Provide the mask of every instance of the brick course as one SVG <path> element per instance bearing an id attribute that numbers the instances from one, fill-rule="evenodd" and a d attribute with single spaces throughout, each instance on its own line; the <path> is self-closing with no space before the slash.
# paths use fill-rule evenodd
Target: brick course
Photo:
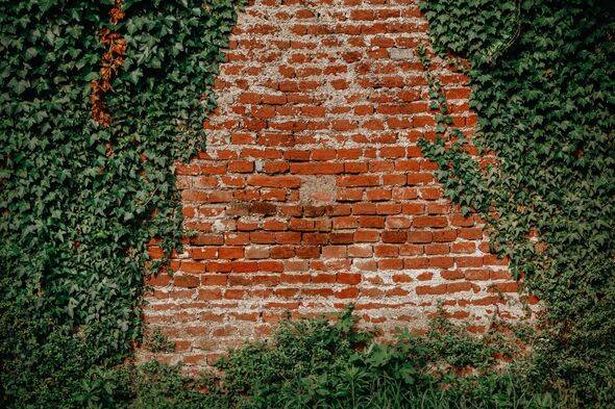
<path id="1" fill-rule="evenodd" d="M 177 344 L 177 352 L 157 358 L 199 366 L 245 340 L 268 335 L 276 322 L 289 313 L 294 316 L 311 316 L 336 311 L 353 301 L 364 325 L 376 323 L 388 333 L 397 326 L 421 329 L 435 310 L 439 299 L 452 317 L 466 320 L 478 331 L 496 311 L 506 319 L 523 315 L 515 293 L 517 285 L 508 275 L 506 262 L 490 255 L 480 219 L 460 216 L 459 209 L 442 196 L 442 189 L 434 177 L 435 165 L 422 157 L 417 140 L 434 137 L 434 114 L 429 110 L 427 83 L 415 50 L 419 43 L 428 44 L 427 25 L 414 0 L 337 0 L 303 1 L 255 0 L 240 14 L 221 72 L 215 83 L 219 106 L 206 123 L 208 148 L 189 163 L 176 166 L 186 228 L 196 231 L 183 252 L 172 259 L 173 276 L 164 273 L 152 279 L 144 314 L 147 325 L 161 327 Z M 468 108 L 469 89 L 465 77 L 446 68 L 437 58 L 437 75 L 445 89 L 455 125 L 470 136 L 477 117 Z"/>

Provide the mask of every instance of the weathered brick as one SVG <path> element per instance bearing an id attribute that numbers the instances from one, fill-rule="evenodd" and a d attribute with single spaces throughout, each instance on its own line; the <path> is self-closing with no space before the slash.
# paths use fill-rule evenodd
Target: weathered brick
<path id="1" fill-rule="evenodd" d="M 360 176 L 344 176 L 338 179 L 338 186 L 347 187 L 375 186 L 379 185 L 379 176 L 370 175 Z"/>
<path id="2" fill-rule="evenodd" d="M 301 179 L 297 177 L 285 176 L 275 176 L 256 175 L 249 177 L 247 181 L 249 185 L 255 186 L 274 187 L 281 187 L 296 188 L 300 187 L 301 183 Z"/>
<path id="3" fill-rule="evenodd" d="M 385 243 L 403 243 L 407 241 L 408 237 L 408 232 L 401 230 L 388 230 L 382 232 L 382 241 Z"/>
<path id="4" fill-rule="evenodd" d="M 415 49 L 426 40 L 427 24 L 414 1 L 363 1 L 323 2 L 307 7 L 297 0 L 280 3 L 268 0 L 248 3 L 230 39 L 230 48 L 214 85 L 219 107 L 205 121 L 207 149 L 186 164 L 176 164 L 177 187 L 180 192 L 186 228 L 197 232 L 186 239 L 186 251 L 171 256 L 170 272 L 147 279 L 153 290 L 144 309 L 145 319 L 162 326 L 181 347 L 173 358 L 195 366 L 208 365 L 220 356 L 225 346 L 239 345 L 245 338 L 266 336 L 286 314 L 317 316 L 354 301 L 366 322 L 382 324 L 385 331 L 433 315 L 440 299 L 448 316 L 458 319 L 473 318 L 473 330 L 483 331 L 496 305 L 502 317 L 520 316 L 522 312 L 498 295 L 502 292 L 514 294 L 518 286 L 507 269 L 508 260 L 491 255 L 481 220 L 475 215 L 461 217 L 459 206 L 450 205 L 435 175 L 439 165 L 425 158 L 418 143 L 421 139 L 435 140 L 435 115 L 429 108 L 426 77 Z M 448 101 L 454 125 L 470 137 L 478 117 L 469 109 L 467 78 L 446 66 L 434 65 Z M 164 256 L 155 241 L 148 249 L 153 259 Z M 477 157 L 477 150 L 470 146 L 467 153 Z"/>
<path id="5" fill-rule="evenodd" d="M 193 288 L 198 287 L 200 282 L 199 277 L 195 276 L 187 275 L 178 275 L 174 277 L 173 281 L 173 285 L 177 287 Z"/>
<path id="6" fill-rule="evenodd" d="M 343 163 L 290 163 L 290 172 L 294 174 L 321 175 L 319 174 L 339 174 L 344 171 L 344 167 Z"/>

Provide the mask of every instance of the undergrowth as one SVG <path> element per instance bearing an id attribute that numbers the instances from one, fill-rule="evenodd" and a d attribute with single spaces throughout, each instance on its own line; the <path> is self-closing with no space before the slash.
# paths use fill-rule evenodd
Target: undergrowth
<path id="1" fill-rule="evenodd" d="M 212 369 L 196 377 L 184 377 L 180 366 L 167 366 L 154 361 L 138 366 L 128 363 L 112 368 L 94 368 L 86 373 L 78 384 L 67 385 L 79 392 L 58 407 L 169 409 L 180 408 L 226 409 L 317 408 L 361 409 L 442 408 L 556 408 L 577 406 L 572 397 L 557 391 L 544 391 L 532 384 L 520 364 L 527 354 L 515 338 L 495 329 L 479 337 L 470 334 L 462 327 L 452 324 L 442 317 L 433 320 L 427 334 L 419 336 L 402 333 L 391 343 L 374 342 L 374 333 L 356 328 L 351 309 L 347 309 L 334 323 L 321 319 L 283 321 L 274 335 L 268 340 L 248 343 L 219 360 Z M 517 364 L 503 365 L 503 361 L 517 357 Z M 66 356 L 60 351 L 56 351 L 59 358 Z"/>
<path id="2" fill-rule="evenodd" d="M 551 394 L 524 392 L 508 370 L 498 371 L 499 358 L 521 355 L 518 347 L 494 331 L 479 338 L 471 336 L 462 328 L 454 325 L 442 318 L 433 321 L 427 334 L 418 337 L 403 332 L 391 344 L 374 342 L 372 333 L 355 329 L 351 310 L 347 310 L 334 325 L 323 319 L 284 322 L 270 341 L 253 343 L 232 352 L 215 365 L 223 375 L 209 379 L 211 395 L 221 398 L 219 407 L 240 408 L 352 408 L 527 407 L 547 407 L 555 401 Z"/>

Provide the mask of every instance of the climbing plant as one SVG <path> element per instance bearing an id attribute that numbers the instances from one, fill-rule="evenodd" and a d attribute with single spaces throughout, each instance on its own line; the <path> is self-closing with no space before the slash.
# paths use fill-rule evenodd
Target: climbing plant
<path id="1" fill-rule="evenodd" d="M 141 337 L 139 306 L 144 272 L 158 269 L 147 256 L 146 243 L 157 239 L 167 252 L 181 243 L 181 215 L 173 173 L 174 162 L 188 159 L 202 143 L 202 121 L 215 105 L 211 87 L 236 17 L 237 0 L 122 1 L 0 0 L 0 113 L 0 407 L 117 407 L 143 392 L 154 405 L 161 405 L 160 393 L 172 408 L 182 395 L 187 408 L 203 398 L 194 389 L 176 391 L 187 383 L 165 367 L 142 367 L 146 381 L 130 372 L 109 370 L 130 356 L 131 344 Z M 438 112 L 437 141 L 421 143 L 426 155 L 440 165 L 438 175 L 448 194 L 465 212 L 478 212 L 489 224 L 494 251 L 510 258 L 512 271 L 545 302 L 542 335 L 535 344 L 534 364 L 524 369 L 528 378 L 577 395 L 572 400 L 603 407 L 615 400 L 614 276 L 615 173 L 612 108 L 613 102 L 613 8 L 607 1 L 467 0 L 432 0 L 422 3 L 437 53 L 466 72 L 461 56 L 469 61 L 468 77 L 474 90 L 471 103 L 479 118 L 477 133 L 470 138 L 454 128 L 427 49 L 421 53 L 431 84 L 432 108 Z M 246 363 L 272 353 L 261 345 L 255 355 L 249 348 L 231 357 L 225 369 L 237 374 L 236 385 L 259 378 L 242 379 Z M 377 345 L 360 358 L 370 365 L 398 356 Z M 495 158 L 493 165 L 482 168 L 471 154 L 470 144 Z M 465 353 L 483 349 L 456 339 L 441 346 L 446 351 L 463 344 Z M 346 348 L 339 359 L 325 361 L 343 369 L 356 349 Z M 334 380 L 345 394 L 348 381 L 323 373 L 318 385 Z M 486 377 L 488 396 L 501 387 Z M 337 341 L 321 321 L 325 339 Z M 136 379 L 138 393 L 125 387 Z M 301 340 L 290 339 L 291 352 Z M 160 382 L 151 394 L 149 384 Z M 162 339 L 157 347 L 169 348 Z"/>
<path id="2" fill-rule="evenodd" d="M 468 60 L 470 68 L 466 69 L 472 88 L 471 107 L 478 113 L 479 123 L 471 141 L 483 155 L 494 155 L 494 163 L 482 167 L 470 153 L 470 140 L 444 122 L 435 142 L 422 141 L 424 154 L 440 166 L 437 174 L 450 198 L 461 205 L 464 212 L 477 211 L 488 224 L 493 251 L 510 258 L 510 268 L 517 277 L 523 277 L 527 289 L 544 301 L 543 338 L 536 346 L 535 377 L 573 390 L 582 401 L 602 406 L 615 400 L 615 248 L 615 145 L 612 110 L 615 81 L 612 62 L 615 58 L 613 7 L 606 1 L 555 1 L 429 0 L 420 4 L 429 21 L 434 50 L 454 66 L 461 67 L 459 56 Z M 445 118 L 448 114 L 436 78 L 432 78 L 432 108 Z M 431 64 L 424 51 L 424 64 Z"/>
<path id="3" fill-rule="evenodd" d="M 143 272 L 156 270 L 147 257 L 146 245 L 151 239 L 160 240 L 167 252 L 178 245 L 182 233 L 180 210 L 173 169 L 175 161 L 188 159 L 202 141 L 202 121 L 215 104 L 211 87 L 236 17 L 236 0 L 156 1 L 0 1 L 1 90 L 0 95 L 0 315 L 0 402 L 17 406 L 40 407 L 79 406 L 80 399 L 87 402 L 87 374 L 93 367 L 117 364 L 128 354 L 132 343 L 140 337 L 139 297 L 143 288 Z"/>

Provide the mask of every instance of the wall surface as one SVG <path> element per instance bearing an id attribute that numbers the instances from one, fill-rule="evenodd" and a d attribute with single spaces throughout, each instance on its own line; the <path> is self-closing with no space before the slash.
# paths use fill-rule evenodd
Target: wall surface
<path id="1" fill-rule="evenodd" d="M 353 302 L 364 326 L 375 324 L 390 335 L 395 327 L 421 329 L 436 309 L 439 299 L 453 318 L 465 320 L 478 332 L 495 313 L 506 319 L 524 315 L 516 293 L 517 285 L 507 272 L 506 262 L 489 254 L 487 240 L 478 217 L 463 218 L 444 196 L 434 176 L 435 165 L 422 157 L 417 140 L 434 137 L 434 113 L 429 110 L 427 82 L 415 48 L 421 43 L 428 46 L 427 24 L 414 0 L 343 0 L 295 1 L 257 0 L 242 10 L 216 84 L 219 107 L 206 124 L 208 149 L 189 163 L 176 167 L 186 227 L 197 233 L 171 264 L 175 274 L 153 277 L 143 316 L 150 328 L 159 327 L 177 344 L 175 354 L 157 354 L 157 359 L 199 366 L 246 340 L 266 336 L 289 311 L 294 316 L 310 316 L 336 311 Z M 469 89 L 464 76 L 443 68 L 435 72 L 444 86 L 455 125 L 470 135 L 477 118 L 468 108 Z"/>

